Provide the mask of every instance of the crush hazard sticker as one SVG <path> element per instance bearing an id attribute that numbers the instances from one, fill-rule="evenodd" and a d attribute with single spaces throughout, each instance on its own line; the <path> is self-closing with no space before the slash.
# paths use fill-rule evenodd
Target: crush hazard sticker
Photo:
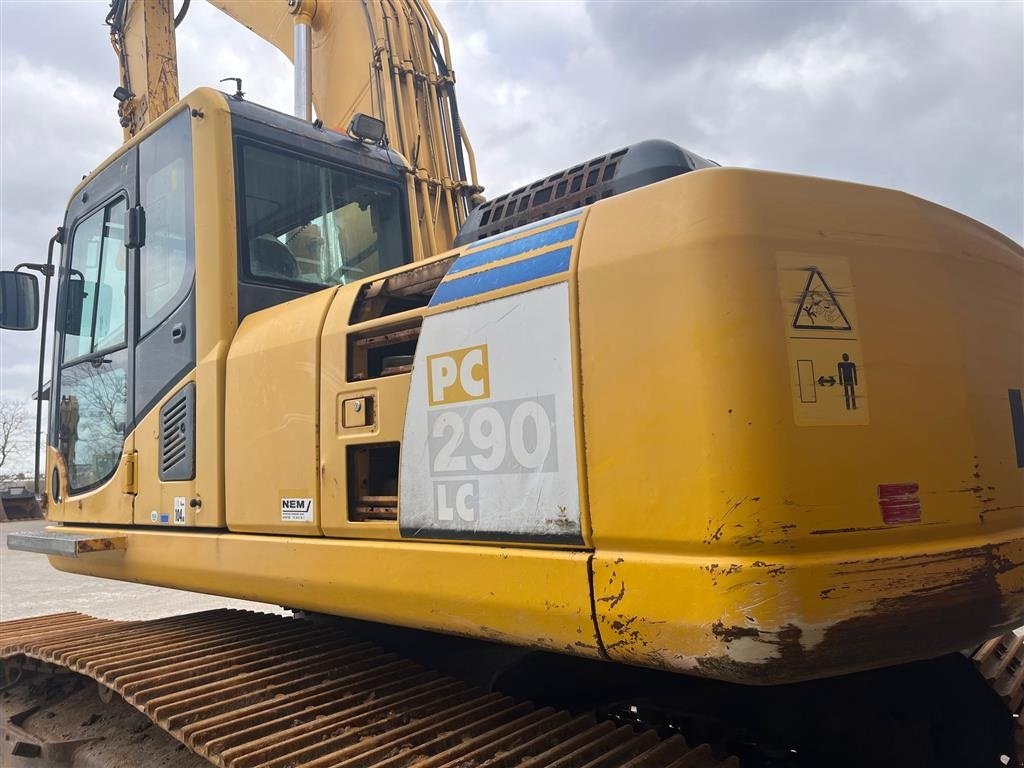
<path id="1" fill-rule="evenodd" d="M 400 525 L 403 536 L 436 538 L 579 541 L 581 536 L 568 286 L 562 283 L 427 317 L 419 340 L 410 390 L 400 470 Z"/>
<path id="2" fill-rule="evenodd" d="M 786 253 L 777 255 L 777 267 L 787 345 L 791 392 L 795 423 L 799 426 L 865 425 L 869 423 L 869 405 L 866 373 L 853 285 L 847 260 L 842 257 L 805 254 Z"/>

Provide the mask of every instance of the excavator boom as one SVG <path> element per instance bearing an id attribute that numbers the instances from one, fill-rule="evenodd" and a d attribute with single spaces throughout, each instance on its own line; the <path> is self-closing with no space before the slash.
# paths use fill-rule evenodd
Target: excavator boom
<path id="1" fill-rule="evenodd" d="M 311 120 L 313 107 L 319 120 L 330 129 L 345 133 L 355 114 L 366 114 L 381 120 L 386 128 L 385 143 L 406 159 L 412 223 L 417 235 L 412 241 L 415 261 L 450 249 L 472 203 L 480 199 L 474 154 L 460 117 L 454 90 L 455 79 L 447 36 L 428 0 L 360 0 L 351 3 L 328 0 L 272 0 L 264 3 L 245 0 L 210 0 L 211 4 L 283 52 L 295 65 L 295 115 Z M 126 141 L 173 107 L 179 100 L 175 29 L 186 17 L 188 1 L 175 16 L 172 0 L 113 0 L 107 20 L 120 65 L 119 114 Z"/>

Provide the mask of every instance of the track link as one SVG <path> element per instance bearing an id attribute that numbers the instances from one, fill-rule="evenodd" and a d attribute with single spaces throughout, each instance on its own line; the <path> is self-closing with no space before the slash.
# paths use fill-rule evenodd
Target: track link
<path id="1" fill-rule="evenodd" d="M 706 744 L 691 749 L 679 735 L 662 740 L 654 734 L 512 699 L 501 694 L 483 691 L 388 652 L 349 633 L 294 618 L 224 609 L 149 621 L 111 621 L 70 613 L 0 623 L 0 659 L 25 656 L 69 668 L 110 688 L 193 751 L 221 768 L 402 768 L 738 768 L 735 757 L 719 762 Z"/>
<path id="2" fill-rule="evenodd" d="M 1007 704 L 1011 712 L 1018 717 L 1016 739 L 1019 759 L 1024 761 L 1024 635 L 1010 632 L 986 642 L 974 653 L 973 660 L 979 672 L 994 690 Z"/>

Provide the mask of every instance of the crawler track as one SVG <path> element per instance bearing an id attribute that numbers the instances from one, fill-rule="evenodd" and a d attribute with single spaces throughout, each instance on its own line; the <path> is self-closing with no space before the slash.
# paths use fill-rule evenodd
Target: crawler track
<path id="1" fill-rule="evenodd" d="M 973 659 L 979 672 L 1007 704 L 1011 712 L 1018 716 L 1016 737 L 1018 748 L 1018 759 L 1024 759 L 1024 636 L 1011 632 L 983 644 L 974 654 Z"/>
<path id="2" fill-rule="evenodd" d="M 679 735 L 661 741 L 652 733 L 547 708 L 470 687 L 336 629 L 286 617 L 231 610 L 217 610 L 151 621 L 127 622 L 100 620 L 76 612 L 0 623 L 0 658 L 32 657 L 90 676 L 114 691 L 195 752 L 222 768 L 307 768 L 335 766 L 370 768 L 469 768 L 736 768 L 735 758 L 719 762 L 706 745 L 691 749 Z"/>

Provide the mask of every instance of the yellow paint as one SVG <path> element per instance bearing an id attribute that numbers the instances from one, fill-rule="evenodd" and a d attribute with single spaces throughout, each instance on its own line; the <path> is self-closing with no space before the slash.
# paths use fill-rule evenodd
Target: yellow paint
<path id="1" fill-rule="evenodd" d="M 861 341 L 858 335 L 859 321 L 853 284 L 847 259 L 835 256 L 794 253 L 778 253 L 776 259 L 782 308 L 783 331 L 786 339 L 795 423 L 800 426 L 864 425 L 869 423 L 869 399 L 867 393 L 867 374 Z"/>
<path id="2" fill-rule="evenodd" d="M 54 565 L 82 572 L 595 655 L 595 621 L 608 659 L 755 682 L 829 674 L 950 651 L 1024 620 L 1024 483 L 1015 458 L 1006 391 L 1024 385 L 1024 330 L 1019 322 L 1024 271 L 1020 248 L 973 221 L 900 193 L 822 180 L 730 169 L 700 171 L 597 203 L 582 213 L 570 272 L 494 293 L 488 299 L 568 279 L 572 316 L 584 544 L 578 552 L 520 546 L 401 541 L 396 522 L 349 520 L 347 453 L 354 446 L 402 441 L 410 374 L 349 382 L 349 334 L 417 324 L 423 317 L 477 303 L 477 297 L 351 324 L 354 301 L 370 278 L 253 314 L 237 334 L 236 241 L 229 119 L 222 96 L 201 90 L 187 98 L 204 116 L 194 119 L 198 360 L 196 372 L 199 469 L 193 486 L 160 488 L 153 461 L 154 424 L 148 416 L 125 444 L 138 452 L 137 525 L 182 494 L 202 500 L 188 524 L 218 526 L 218 532 L 127 529 L 128 550 Z M 800 406 L 796 362 L 806 359 L 827 370 L 846 349 L 858 367 L 858 414 L 850 414 L 834 392 L 824 421 Z M 128 526 L 134 517 L 119 476 L 91 495 L 53 506 L 53 520 Z M 835 293 L 849 329 L 832 317 L 825 340 L 792 323 L 815 266 Z M 878 502 L 879 484 L 918 483 L 921 523 L 887 525 Z M 281 522 L 283 498 L 314 498 L 313 522 Z M 345 401 L 373 398 L 373 420 L 345 428 Z M 911 650 L 901 638 L 907 625 L 927 631 Z M 966 605 L 982 606 L 985 614 L 956 613 Z M 838 642 L 836 655 L 813 656 Z"/>
<path id="3" fill-rule="evenodd" d="M 333 414 L 333 425 L 320 430 L 320 469 L 322 506 L 321 527 L 325 536 L 367 539 L 399 539 L 398 521 L 353 521 L 349 519 L 348 480 L 348 449 L 361 444 L 401 443 L 411 374 L 400 374 L 364 381 L 348 382 L 348 336 L 350 332 L 364 332 L 376 328 L 390 328 L 420 314 L 416 312 L 400 313 L 349 326 L 353 302 L 360 289 L 359 284 L 350 284 L 339 288 L 328 314 L 321 339 L 320 406 L 322 414 Z M 342 405 L 346 400 L 364 397 L 373 399 L 373 421 L 364 427 L 344 428 L 342 422 Z"/>
<path id="4" fill-rule="evenodd" d="M 135 471 L 129 458 L 133 453 L 134 435 L 128 435 L 121 459 L 115 472 L 107 482 L 95 489 L 70 497 L 68 487 L 68 475 L 66 467 L 58 452 L 52 448 L 47 449 L 47 494 L 50 494 L 50 481 L 54 467 L 57 467 L 60 475 L 61 495 L 60 501 L 48 498 L 47 516 L 49 520 L 71 524 L 88 522 L 93 523 L 128 525 L 132 523 L 135 497 L 130 491 L 130 481 Z"/>
<path id="5" fill-rule="evenodd" d="M 118 57 L 122 85 L 131 91 L 132 97 L 119 104 L 118 113 L 121 118 L 126 141 L 163 115 L 177 103 L 179 99 L 173 0 L 143 0 L 128 3 L 123 38 L 112 34 L 112 42 Z"/>
<path id="6" fill-rule="evenodd" d="M 138 457 L 139 486 L 134 509 L 134 522 L 138 525 L 151 525 L 153 513 L 166 515 L 173 521 L 174 499 L 179 496 L 186 498 L 186 524 L 190 526 L 216 527 L 223 524 L 215 515 L 216 508 L 208 508 L 205 504 L 198 508 L 190 506 L 187 502 L 194 498 L 202 498 L 195 481 L 160 481 L 159 476 L 159 434 L 160 412 L 166 402 L 177 394 L 184 385 L 195 380 L 196 376 L 192 371 L 147 413 L 136 427 L 134 434 Z M 197 477 L 208 476 L 208 469 L 197 461 Z M 197 419 L 197 430 L 202 427 Z"/>
<path id="7" fill-rule="evenodd" d="M 129 529 L 104 531 L 106 536 L 126 536 L 126 550 L 118 553 L 91 554 L 83 558 L 50 558 L 52 565 L 66 571 L 275 603 L 289 607 L 424 628 L 594 657 L 599 655 L 590 611 L 586 554 L 568 552 L 549 552 L 482 546 L 325 539 L 237 534 L 187 533 L 173 529 L 156 531 Z M 66 528 L 65 532 L 86 532 L 90 529 Z"/>
<path id="8" fill-rule="evenodd" d="M 227 362 L 226 411 L 226 452 L 231 458 L 226 468 L 227 525 L 231 530 L 313 535 L 320 535 L 318 449 L 320 364 L 320 340 L 323 324 L 336 291 L 332 287 L 285 303 L 268 311 L 257 312 L 245 318 L 233 340 Z M 284 520 L 281 503 L 284 498 L 313 498 L 314 519 L 307 521 Z"/>
<path id="9" fill-rule="evenodd" d="M 1024 479 L 1016 466 L 1006 392 L 1024 382 L 1024 327 L 1020 324 L 1024 264 L 1020 247 L 967 218 L 897 192 L 816 179 L 731 169 L 695 172 L 593 205 L 583 235 L 578 275 L 584 419 L 590 514 L 595 552 L 594 596 L 602 637 L 610 658 L 750 681 L 781 680 L 879 665 L 955 650 L 1024 619 Z M 780 290 L 780 264 L 817 265 L 851 294 L 839 297 L 855 329 L 870 391 L 870 424 L 799 426 L 794 419 L 794 384 L 785 322 L 793 323 L 791 292 Z M 879 484 L 918 483 L 922 522 L 889 526 L 878 503 Z M 826 659 L 807 657 L 827 636 L 840 650 Z M 714 664 L 716 659 L 768 665 L 759 672 Z M 799 643 L 782 656 L 778 639 L 798 634 Z M 909 630 L 929 629 L 906 647 Z"/>

